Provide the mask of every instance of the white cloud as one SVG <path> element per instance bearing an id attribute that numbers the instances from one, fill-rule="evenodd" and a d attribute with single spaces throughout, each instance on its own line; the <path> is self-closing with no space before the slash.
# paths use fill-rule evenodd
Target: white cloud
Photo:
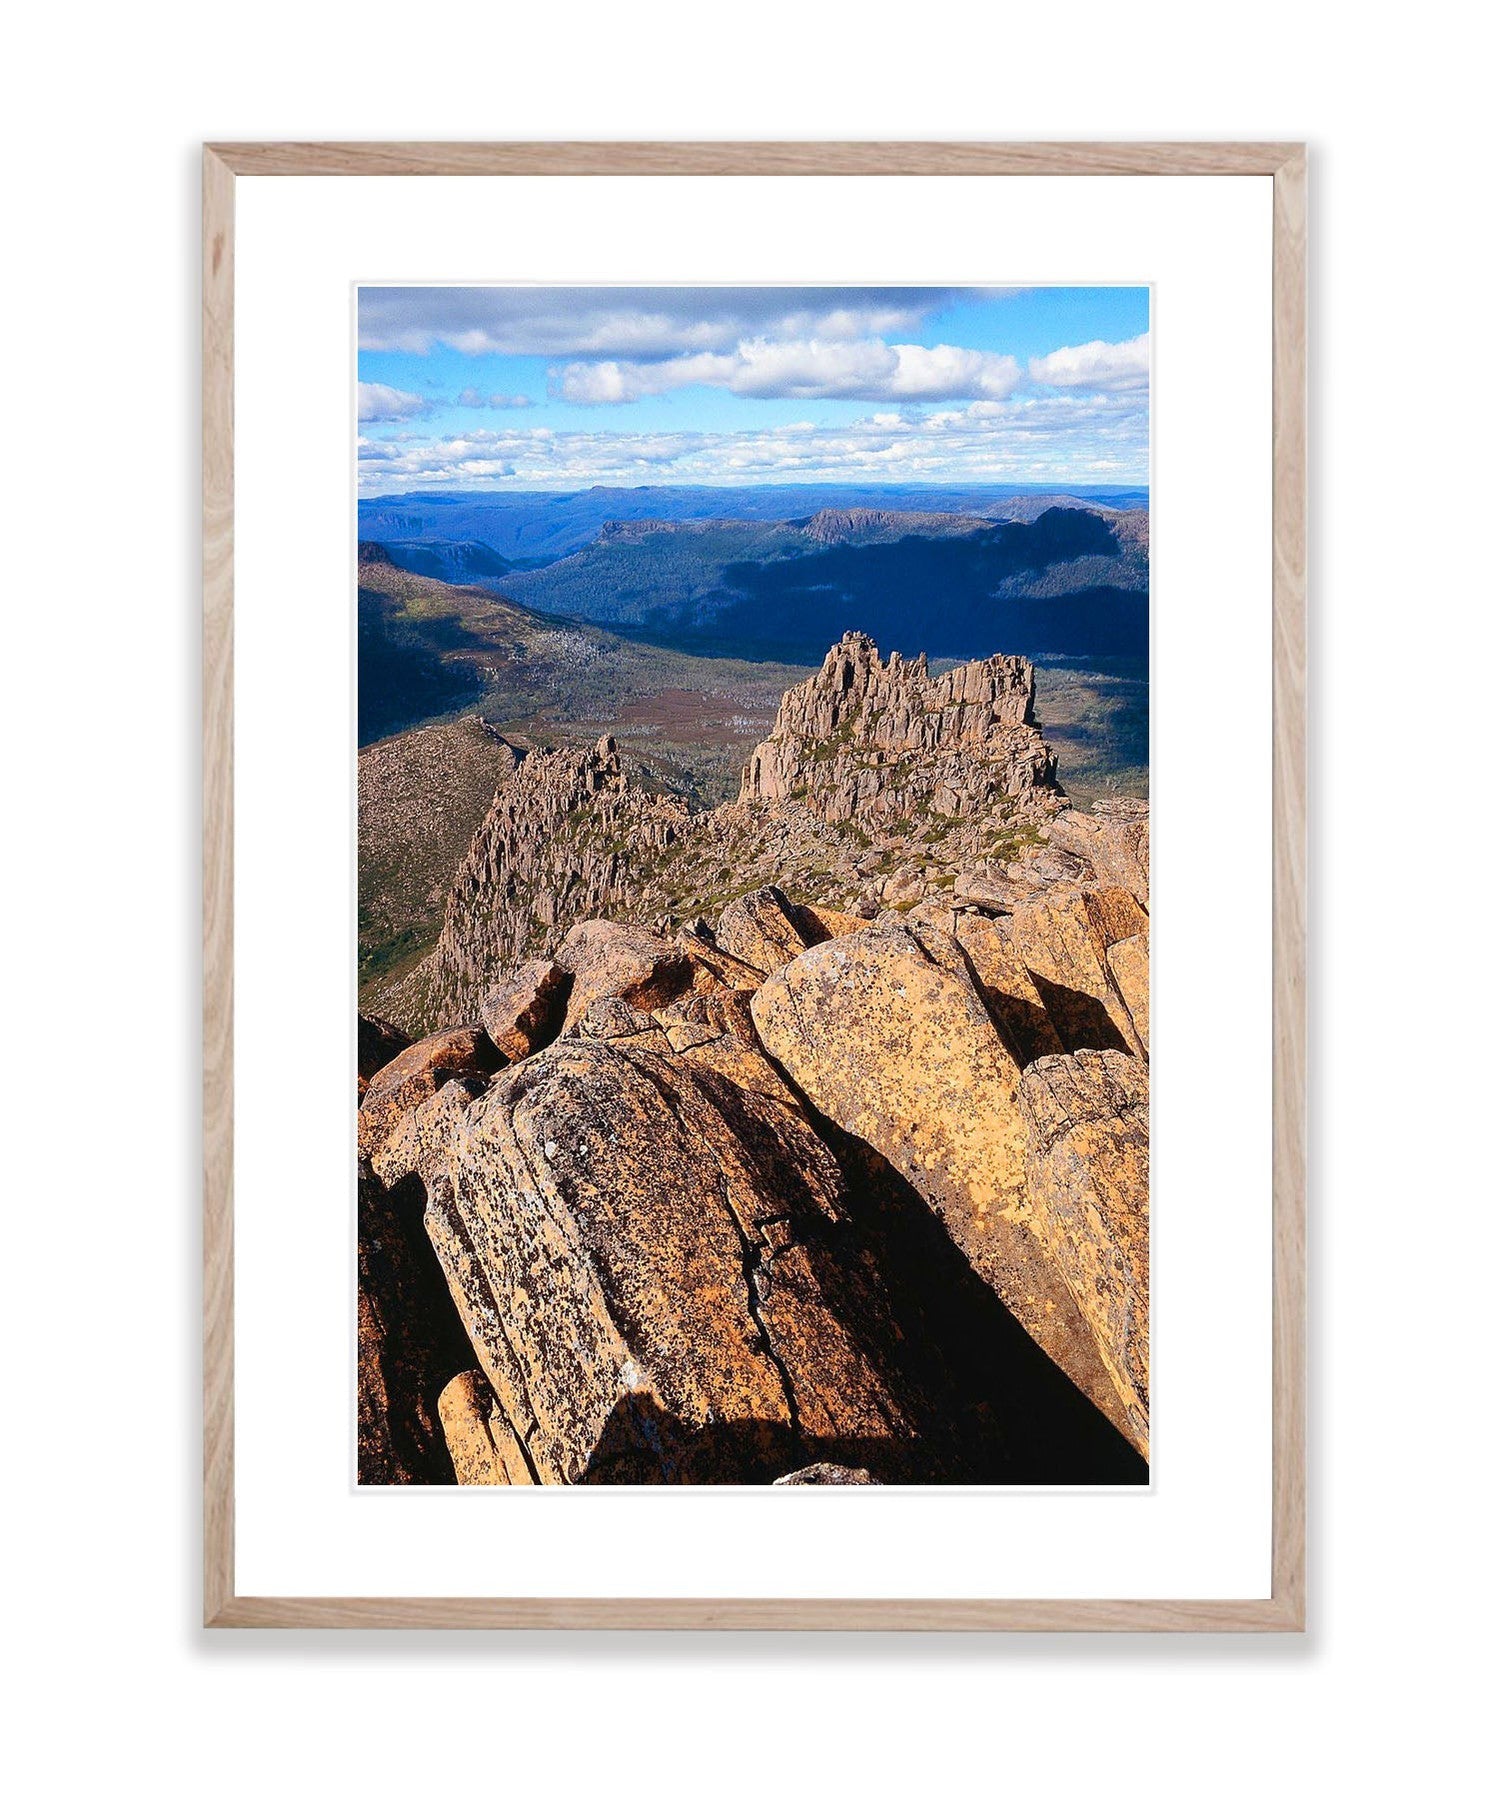
<path id="1" fill-rule="evenodd" d="M 579 404 L 621 404 L 695 385 L 718 386 L 746 398 L 839 398 L 868 401 L 913 401 L 1009 396 L 1022 377 L 1014 357 L 947 345 L 889 344 L 877 338 L 780 340 L 761 337 L 741 341 L 731 353 L 697 353 L 654 362 L 606 361 L 569 363 L 555 378 L 560 398 Z"/>
<path id="2" fill-rule="evenodd" d="M 1048 393 L 977 402 L 935 413 L 879 411 L 847 424 L 818 425 L 805 421 L 742 431 L 555 431 L 544 428 L 479 430 L 441 439 L 413 432 L 366 440 L 361 448 L 361 487 L 368 493 L 443 486 L 556 488 L 669 480 L 682 482 L 903 480 L 1074 483 L 1144 480 L 1147 463 L 1148 403 L 1144 395 Z"/>
<path id="3" fill-rule="evenodd" d="M 591 356 L 646 360 L 690 353 L 728 351 L 746 337 L 850 341 L 911 331 L 955 292 L 949 289 L 824 289 L 778 288 L 641 289 L 447 288 L 363 288 L 359 298 L 360 346 L 365 350 L 426 353 L 439 343 L 473 355 Z"/>
<path id="4" fill-rule="evenodd" d="M 1055 388 L 1082 388 L 1108 393 L 1144 390 L 1148 386 L 1150 367 L 1149 333 L 1144 333 L 1132 340 L 1112 344 L 1099 340 L 1076 346 L 1060 348 L 1045 356 L 1030 359 L 1029 372 L 1032 382 Z"/>
<path id="5" fill-rule="evenodd" d="M 376 383 L 362 382 L 358 383 L 358 418 L 361 423 L 372 423 L 397 420 L 415 417 L 429 410 L 429 402 L 419 395 Z"/>

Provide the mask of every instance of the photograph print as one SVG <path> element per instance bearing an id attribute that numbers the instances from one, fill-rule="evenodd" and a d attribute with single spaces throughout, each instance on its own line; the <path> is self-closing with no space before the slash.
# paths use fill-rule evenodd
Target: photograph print
<path id="1" fill-rule="evenodd" d="M 1149 1477 L 1149 288 L 639 288 L 368 286 L 358 293 L 358 993 L 357 1480 L 364 1485 L 1138 1486 Z"/>

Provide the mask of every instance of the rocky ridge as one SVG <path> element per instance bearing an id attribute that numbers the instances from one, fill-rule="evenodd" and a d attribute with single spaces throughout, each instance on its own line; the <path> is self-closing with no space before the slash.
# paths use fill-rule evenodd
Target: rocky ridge
<path id="1" fill-rule="evenodd" d="M 1055 759 L 1034 722 L 1034 669 L 1023 658 L 998 656 L 931 676 L 924 655 L 908 663 L 895 651 L 885 663 L 870 638 L 851 632 L 832 648 L 816 676 L 785 694 L 770 738 L 753 752 L 743 774 L 741 798 L 745 803 L 799 800 L 815 815 L 833 825 L 858 819 L 865 829 L 930 815 L 949 821 L 971 818 L 1008 800 L 1012 816 L 1047 816 L 1059 802 Z"/>
<path id="2" fill-rule="evenodd" d="M 607 741 L 587 756 L 528 759 L 498 796 L 454 885 L 437 996 L 445 1028 L 414 1043 L 380 1020 L 361 1029 L 360 1479 L 495 1484 L 627 1482 L 1139 1481 L 1148 1451 L 1148 813 L 1138 804 L 1071 813 L 1028 713 L 1027 669 L 1001 657 L 936 677 L 845 639 L 812 682 L 786 696 L 756 798 L 700 816 L 632 785 Z M 935 797 L 948 751 L 1038 777 L 984 801 L 976 784 L 955 795 L 965 831 L 1006 830 L 1012 852 L 872 875 L 852 860 L 840 876 L 857 910 L 767 879 L 690 918 L 671 917 L 650 860 L 692 853 L 713 876 L 738 844 L 767 864 L 842 837 L 804 798 L 764 795 L 764 775 L 827 718 L 858 758 L 908 737 L 907 784 Z M 910 844 L 909 818 L 887 811 L 884 842 Z"/>
<path id="3" fill-rule="evenodd" d="M 1034 720 L 1034 670 L 1023 658 L 999 656 L 932 675 L 925 660 L 882 659 L 870 638 L 849 632 L 810 680 L 785 693 L 771 736 L 749 755 L 738 801 L 693 814 L 676 796 L 650 792 L 626 766 L 612 736 L 586 750 L 527 756 L 496 796 L 453 882 L 437 947 L 414 972 L 375 995 L 376 1008 L 408 1030 L 423 1032 L 472 1015 L 493 968 L 554 951 L 571 924 L 591 916 L 620 917 L 672 932 L 737 895 L 774 883 L 810 902 L 871 916 L 887 906 L 906 910 L 924 903 L 947 915 L 975 883 L 1027 882 L 1049 825 L 1069 804 L 1056 776 L 1056 760 Z"/>

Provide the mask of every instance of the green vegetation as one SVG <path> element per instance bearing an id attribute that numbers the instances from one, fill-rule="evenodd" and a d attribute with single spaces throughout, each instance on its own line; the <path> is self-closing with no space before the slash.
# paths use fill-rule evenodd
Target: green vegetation
<path id="1" fill-rule="evenodd" d="M 437 933 L 435 924 L 426 934 L 407 928 L 366 948 L 364 944 L 365 914 L 360 915 L 361 943 L 358 961 L 359 982 L 361 989 L 396 978 L 418 962 L 435 944 Z"/>

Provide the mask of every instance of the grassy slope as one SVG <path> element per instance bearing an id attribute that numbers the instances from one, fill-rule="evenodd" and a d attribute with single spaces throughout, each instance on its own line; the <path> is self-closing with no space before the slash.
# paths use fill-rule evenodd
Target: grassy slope
<path id="1" fill-rule="evenodd" d="M 360 750 L 358 771 L 359 973 L 361 996 L 373 985 L 403 972 L 431 948 L 440 927 L 444 903 L 452 877 L 497 788 L 514 767 L 515 754 L 476 719 L 418 728 Z"/>

